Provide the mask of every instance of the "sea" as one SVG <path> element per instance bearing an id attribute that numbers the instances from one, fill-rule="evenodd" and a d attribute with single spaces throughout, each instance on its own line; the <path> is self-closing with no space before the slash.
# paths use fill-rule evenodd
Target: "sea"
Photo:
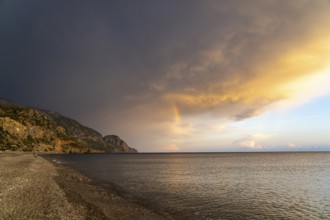
<path id="1" fill-rule="evenodd" d="M 153 153 L 125 154 L 117 154 L 51 155 L 52 160 L 73 168 L 92 178 L 97 183 L 108 189 L 114 190 L 125 198 L 139 203 L 160 213 L 167 213 L 175 219 L 330 219 L 330 152 L 301 152 L 297 153 L 273 152 L 271 153 L 179 153 L 157 154 Z"/>

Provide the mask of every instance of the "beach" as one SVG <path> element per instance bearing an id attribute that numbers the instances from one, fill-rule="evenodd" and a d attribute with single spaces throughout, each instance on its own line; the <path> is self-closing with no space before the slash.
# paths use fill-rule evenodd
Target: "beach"
<path id="1" fill-rule="evenodd" d="M 53 163 L 40 156 L 36 156 L 31 153 L 0 153 L 0 219 L 144 219 L 149 220 L 166 219 L 166 218 L 138 204 L 128 200 L 112 192 L 94 184 L 92 180 L 78 172 L 62 165 Z"/>

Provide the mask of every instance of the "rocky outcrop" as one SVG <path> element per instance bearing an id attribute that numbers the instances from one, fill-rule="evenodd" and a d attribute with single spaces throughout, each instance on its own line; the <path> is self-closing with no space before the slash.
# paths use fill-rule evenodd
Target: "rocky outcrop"
<path id="1" fill-rule="evenodd" d="M 113 150 L 113 152 L 126 152 L 135 153 L 137 152 L 136 149 L 134 149 L 130 147 L 121 139 L 118 136 L 114 135 L 108 135 L 104 137 L 103 138 L 103 139 L 107 146 L 117 146 L 111 150 Z"/>
<path id="2" fill-rule="evenodd" d="M 78 122 L 74 120 L 57 113 L 23 106 L 1 99 L 0 100 L 0 151 L 10 150 L 19 151 L 31 151 L 54 152 L 79 153 L 123 152 L 134 153 L 138 151 L 130 147 L 116 135 L 109 135 L 104 137 L 98 132 L 82 125 Z"/>

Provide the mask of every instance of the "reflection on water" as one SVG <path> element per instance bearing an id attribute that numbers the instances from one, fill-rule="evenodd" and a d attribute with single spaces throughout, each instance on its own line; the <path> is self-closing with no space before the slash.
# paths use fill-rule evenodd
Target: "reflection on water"
<path id="1" fill-rule="evenodd" d="M 330 219 L 330 153 L 221 153 L 217 154 L 138 154 L 86 155 L 53 155 L 56 159 L 61 160 L 104 183 L 108 183 L 127 196 L 155 209 L 170 213 L 179 219 Z"/>

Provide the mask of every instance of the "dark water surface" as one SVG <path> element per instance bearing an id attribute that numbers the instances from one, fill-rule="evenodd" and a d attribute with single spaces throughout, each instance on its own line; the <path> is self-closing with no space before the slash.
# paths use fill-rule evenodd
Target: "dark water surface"
<path id="1" fill-rule="evenodd" d="M 330 153 L 217 153 L 213 154 L 207 153 L 205 154 L 132 154 L 70 155 L 50 155 L 53 159 L 78 170 L 90 176 L 104 185 L 114 188 L 123 195 L 161 212 L 171 213 L 176 219 L 330 219 Z"/>

